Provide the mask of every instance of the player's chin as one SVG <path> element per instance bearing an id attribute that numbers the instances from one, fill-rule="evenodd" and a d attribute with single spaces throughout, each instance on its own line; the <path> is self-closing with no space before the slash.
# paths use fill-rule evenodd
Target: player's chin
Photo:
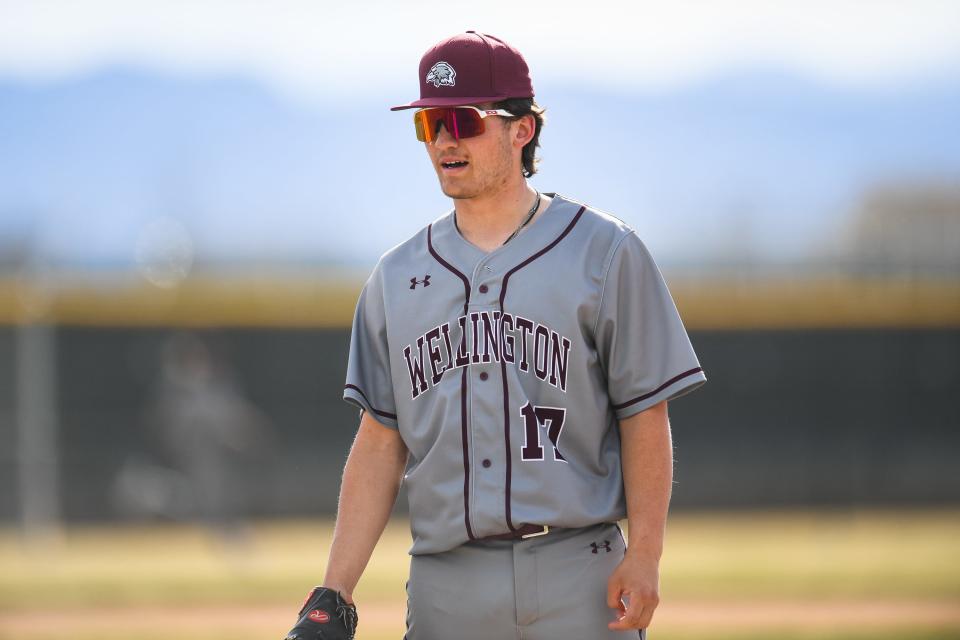
<path id="1" fill-rule="evenodd" d="M 442 178 L 440 180 L 441 191 L 448 197 L 454 199 L 465 199 L 474 197 L 476 193 L 466 185 L 452 184 Z"/>

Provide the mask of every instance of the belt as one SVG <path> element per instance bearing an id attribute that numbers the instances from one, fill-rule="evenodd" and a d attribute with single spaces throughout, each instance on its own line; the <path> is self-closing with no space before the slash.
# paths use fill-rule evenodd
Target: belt
<path id="1" fill-rule="evenodd" d="M 545 535 L 551 531 L 549 525 L 541 525 L 525 524 L 517 529 L 506 533 L 486 536 L 478 539 L 481 540 L 514 540 L 525 539 Z"/>

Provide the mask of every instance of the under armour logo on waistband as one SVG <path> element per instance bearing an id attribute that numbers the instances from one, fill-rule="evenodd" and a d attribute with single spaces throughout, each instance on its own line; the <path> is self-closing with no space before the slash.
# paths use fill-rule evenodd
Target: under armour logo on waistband
<path id="1" fill-rule="evenodd" d="M 612 551 L 609 540 L 605 540 L 601 543 L 593 542 L 589 544 L 592 548 L 592 554 L 599 554 L 600 549 L 604 549 L 608 553 Z"/>
<path id="2" fill-rule="evenodd" d="M 412 290 L 415 289 L 418 284 L 422 284 L 425 288 L 430 285 L 430 278 L 431 276 L 427 273 L 422 280 L 418 280 L 415 276 L 410 279 L 411 284 L 409 288 Z"/>

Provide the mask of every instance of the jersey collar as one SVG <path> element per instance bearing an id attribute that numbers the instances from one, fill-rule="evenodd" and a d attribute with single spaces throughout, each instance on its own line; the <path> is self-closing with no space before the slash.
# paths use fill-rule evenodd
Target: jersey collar
<path id="1" fill-rule="evenodd" d="M 498 272 L 504 272 L 532 255 L 554 240 L 564 230 L 581 206 L 556 193 L 544 193 L 552 199 L 547 208 L 538 216 L 519 234 L 506 244 L 486 253 L 468 241 L 461 235 L 454 222 L 454 210 L 450 211 L 432 224 L 432 241 L 435 251 L 470 278 L 479 266 L 485 265 Z"/>

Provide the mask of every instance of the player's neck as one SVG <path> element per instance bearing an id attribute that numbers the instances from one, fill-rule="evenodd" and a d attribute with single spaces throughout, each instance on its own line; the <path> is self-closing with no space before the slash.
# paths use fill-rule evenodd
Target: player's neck
<path id="1" fill-rule="evenodd" d="M 482 250 L 489 253 L 502 245 L 518 228 L 527 218 L 537 198 L 537 192 L 522 179 L 515 187 L 481 197 L 455 200 L 457 227 L 464 238 Z M 545 209 L 549 198 L 542 197 L 534 217 Z"/>

